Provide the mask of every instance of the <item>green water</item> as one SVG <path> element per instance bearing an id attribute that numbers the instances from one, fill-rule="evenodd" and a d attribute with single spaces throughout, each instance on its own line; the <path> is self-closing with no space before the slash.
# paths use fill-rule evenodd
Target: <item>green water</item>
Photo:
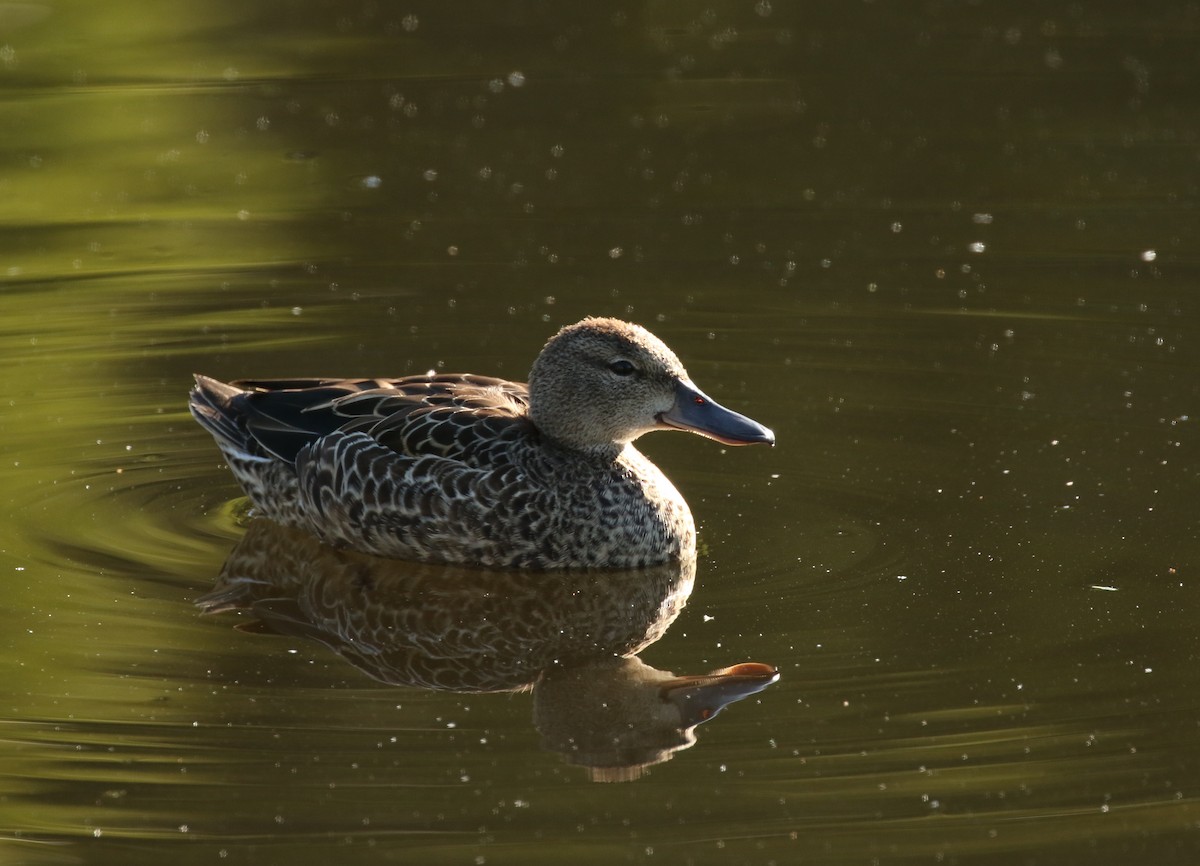
<path id="1" fill-rule="evenodd" d="M 0 574 L 0 864 L 228 863 L 1189 864 L 1200 858 L 1200 669 L 1197 488 L 1200 8 L 1196 4 L 776 3 L 523 4 L 121 3 L 0 5 Z M 598 784 L 544 735 L 543 693 L 462 694 L 386 683 L 304 636 L 255 634 L 246 615 L 202 616 L 196 608 L 248 531 L 243 502 L 212 441 L 185 412 L 190 376 L 357 376 L 464 370 L 522 379 L 547 335 L 589 313 L 635 319 L 665 338 L 712 397 L 773 427 L 778 447 L 731 449 L 688 435 L 654 434 L 640 443 L 691 502 L 702 550 L 689 604 L 639 659 L 651 670 L 695 675 L 749 660 L 778 667 L 781 680 L 733 705 L 635 780 Z"/>

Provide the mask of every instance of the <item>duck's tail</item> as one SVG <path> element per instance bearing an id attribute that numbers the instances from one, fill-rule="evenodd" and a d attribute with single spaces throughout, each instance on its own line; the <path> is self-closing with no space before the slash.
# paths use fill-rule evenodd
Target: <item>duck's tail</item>
<path id="1" fill-rule="evenodd" d="M 202 375 L 195 375 L 196 383 L 190 394 L 189 409 L 197 421 L 212 434 L 232 473 L 258 511 L 269 518 L 290 526 L 305 526 L 305 519 L 299 508 L 294 468 L 263 449 L 250 428 L 249 396 L 255 392 Z"/>
<path id="2" fill-rule="evenodd" d="M 194 418 L 213 435 L 221 449 L 226 452 L 230 450 L 248 456 L 253 456 L 255 452 L 249 432 L 242 420 L 244 416 L 237 404 L 245 391 L 237 387 L 200 374 L 195 374 L 195 384 L 189 396 L 189 408 Z"/>

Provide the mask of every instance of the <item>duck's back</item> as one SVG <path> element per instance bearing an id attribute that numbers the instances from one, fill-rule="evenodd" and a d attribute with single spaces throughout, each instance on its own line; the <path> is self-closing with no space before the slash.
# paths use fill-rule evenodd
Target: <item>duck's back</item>
<path id="1" fill-rule="evenodd" d="M 470 374 L 442 374 L 388 379 L 327 380 L 323 379 L 238 380 L 227 385 L 205 377 L 198 377 L 191 404 L 194 414 L 213 434 L 255 456 L 269 456 L 294 465 L 300 450 L 333 431 L 364 432 L 399 454 L 414 457 L 428 454 L 470 461 L 480 459 L 476 455 L 498 441 L 528 431 L 528 390 L 526 384 Z"/>

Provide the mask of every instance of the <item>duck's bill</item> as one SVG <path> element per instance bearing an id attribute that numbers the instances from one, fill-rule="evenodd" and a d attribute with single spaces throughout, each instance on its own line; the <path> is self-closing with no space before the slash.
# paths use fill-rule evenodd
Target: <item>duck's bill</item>
<path id="1" fill-rule="evenodd" d="M 660 423 L 668 427 L 697 433 L 728 445 L 763 444 L 773 445 L 775 441 L 774 433 L 768 428 L 749 418 L 722 406 L 710 398 L 689 381 L 682 381 L 677 385 L 675 402 L 671 409 L 657 416 Z"/>
<path id="2" fill-rule="evenodd" d="M 757 663 L 743 663 L 704 675 L 676 677 L 659 684 L 660 695 L 679 709 L 683 727 L 689 727 L 711 719 L 730 703 L 741 700 L 765 689 L 779 679 L 779 673 L 773 666 Z"/>

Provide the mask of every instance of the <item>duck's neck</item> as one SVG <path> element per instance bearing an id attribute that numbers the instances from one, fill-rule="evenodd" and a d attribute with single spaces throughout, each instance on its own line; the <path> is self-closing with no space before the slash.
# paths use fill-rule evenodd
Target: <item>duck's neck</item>
<path id="1" fill-rule="evenodd" d="M 617 461 L 631 445 L 627 443 L 610 442 L 597 445 L 581 445 L 556 438 L 540 431 L 545 444 L 557 451 L 571 457 L 597 463 L 611 464 Z"/>

